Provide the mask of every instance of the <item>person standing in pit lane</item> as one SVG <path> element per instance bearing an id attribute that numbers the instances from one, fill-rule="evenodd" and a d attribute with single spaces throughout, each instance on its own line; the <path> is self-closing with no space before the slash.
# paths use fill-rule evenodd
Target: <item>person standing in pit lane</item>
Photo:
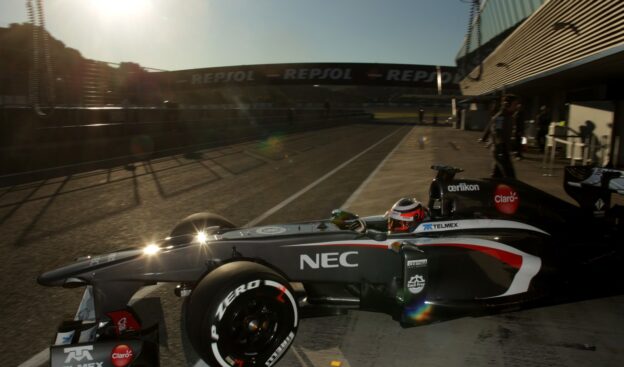
<path id="1" fill-rule="evenodd" d="M 486 144 L 486 149 L 492 144 L 488 142 L 492 129 L 492 124 L 493 120 L 492 117 L 498 113 L 500 109 L 500 104 L 497 98 L 490 103 L 489 108 L 489 121 L 484 130 L 482 136 L 477 141 Z"/>
<path id="2" fill-rule="evenodd" d="M 492 176 L 494 178 L 502 177 L 509 178 L 515 178 L 515 171 L 510 157 L 511 145 L 511 140 L 514 120 L 513 116 L 518 104 L 518 98 L 514 95 L 508 94 L 503 96 L 501 109 L 496 115 L 492 117 L 491 126 L 491 133 L 493 140 L 492 150 L 494 161 Z"/>
<path id="3" fill-rule="evenodd" d="M 539 148 L 541 153 L 543 153 L 545 149 L 546 140 L 546 136 L 548 132 L 550 121 L 550 114 L 546 106 L 542 105 L 538 114 L 537 115 L 535 120 L 537 124 L 537 135 L 536 135 Z"/>
<path id="4" fill-rule="evenodd" d="M 524 136 L 525 126 L 525 115 L 523 107 L 520 101 L 519 103 L 518 101 L 516 109 L 513 114 L 514 128 L 514 148 L 517 160 L 523 159 L 523 147 L 522 140 Z"/>

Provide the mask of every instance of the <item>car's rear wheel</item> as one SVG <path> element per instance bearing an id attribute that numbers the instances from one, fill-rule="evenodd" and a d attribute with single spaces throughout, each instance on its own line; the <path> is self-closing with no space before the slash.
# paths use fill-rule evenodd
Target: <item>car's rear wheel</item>
<path id="1" fill-rule="evenodd" d="M 211 366 L 271 366 L 281 358 L 294 339 L 298 324 L 298 310 L 293 290 L 284 278 L 269 268 L 252 262 L 241 261 L 223 265 L 204 277 L 193 291 L 189 299 L 186 318 L 188 336 L 196 352 Z"/>

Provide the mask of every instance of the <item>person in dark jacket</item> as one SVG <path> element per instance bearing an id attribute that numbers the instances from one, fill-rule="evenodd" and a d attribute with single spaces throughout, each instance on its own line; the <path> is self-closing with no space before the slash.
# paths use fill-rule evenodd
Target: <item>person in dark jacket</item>
<path id="1" fill-rule="evenodd" d="M 500 104 L 498 99 L 491 101 L 489 108 L 489 121 L 484 130 L 482 136 L 478 140 L 478 142 L 486 143 L 486 147 L 489 147 L 490 145 L 488 142 L 492 128 L 491 123 L 492 125 L 492 117 L 498 113 L 500 109 Z"/>
<path id="2" fill-rule="evenodd" d="M 514 148 L 516 155 L 516 159 L 519 160 L 523 159 L 523 149 L 522 140 L 524 136 L 525 126 L 525 115 L 524 110 L 522 105 L 519 101 L 513 114 L 514 128 Z"/>
<path id="3" fill-rule="evenodd" d="M 543 153 L 545 149 L 546 139 L 546 135 L 547 135 L 550 123 L 550 114 L 546 106 L 542 105 L 538 114 L 536 117 L 537 129 L 537 140 L 540 151 Z"/>
<path id="4" fill-rule="evenodd" d="M 515 171 L 510 157 L 511 145 L 511 140 L 513 128 L 513 115 L 517 107 L 518 100 L 515 95 L 508 94 L 503 97 L 501 109 L 492 119 L 491 124 L 491 133 L 493 140 L 492 149 L 494 161 L 492 177 L 496 178 L 500 177 L 511 178 L 515 178 Z"/>

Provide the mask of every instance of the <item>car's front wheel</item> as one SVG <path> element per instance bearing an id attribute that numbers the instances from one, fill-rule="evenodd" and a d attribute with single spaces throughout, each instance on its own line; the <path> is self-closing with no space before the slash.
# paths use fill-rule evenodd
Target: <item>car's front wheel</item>
<path id="1" fill-rule="evenodd" d="M 186 319 L 189 338 L 196 352 L 211 366 L 271 366 L 281 358 L 294 339 L 298 325 L 298 309 L 293 290 L 284 278 L 269 268 L 253 262 L 242 261 L 225 264 L 213 271 L 201 280 L 191 294 L 188 305 Z"/>

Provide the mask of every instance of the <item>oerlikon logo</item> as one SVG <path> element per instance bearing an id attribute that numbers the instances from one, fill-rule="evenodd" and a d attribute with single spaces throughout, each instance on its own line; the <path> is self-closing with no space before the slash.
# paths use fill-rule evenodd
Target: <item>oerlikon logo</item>
<path id="1" fill-rule="evenodd" d="M 516 212 L 519 205 L 519 197 L 517 191 L 507 185 L 501 184 L 496 187 L 494 195 L 494 201 L 496 209 L 500 212 L 506 214 L 513 214 Z"/>

